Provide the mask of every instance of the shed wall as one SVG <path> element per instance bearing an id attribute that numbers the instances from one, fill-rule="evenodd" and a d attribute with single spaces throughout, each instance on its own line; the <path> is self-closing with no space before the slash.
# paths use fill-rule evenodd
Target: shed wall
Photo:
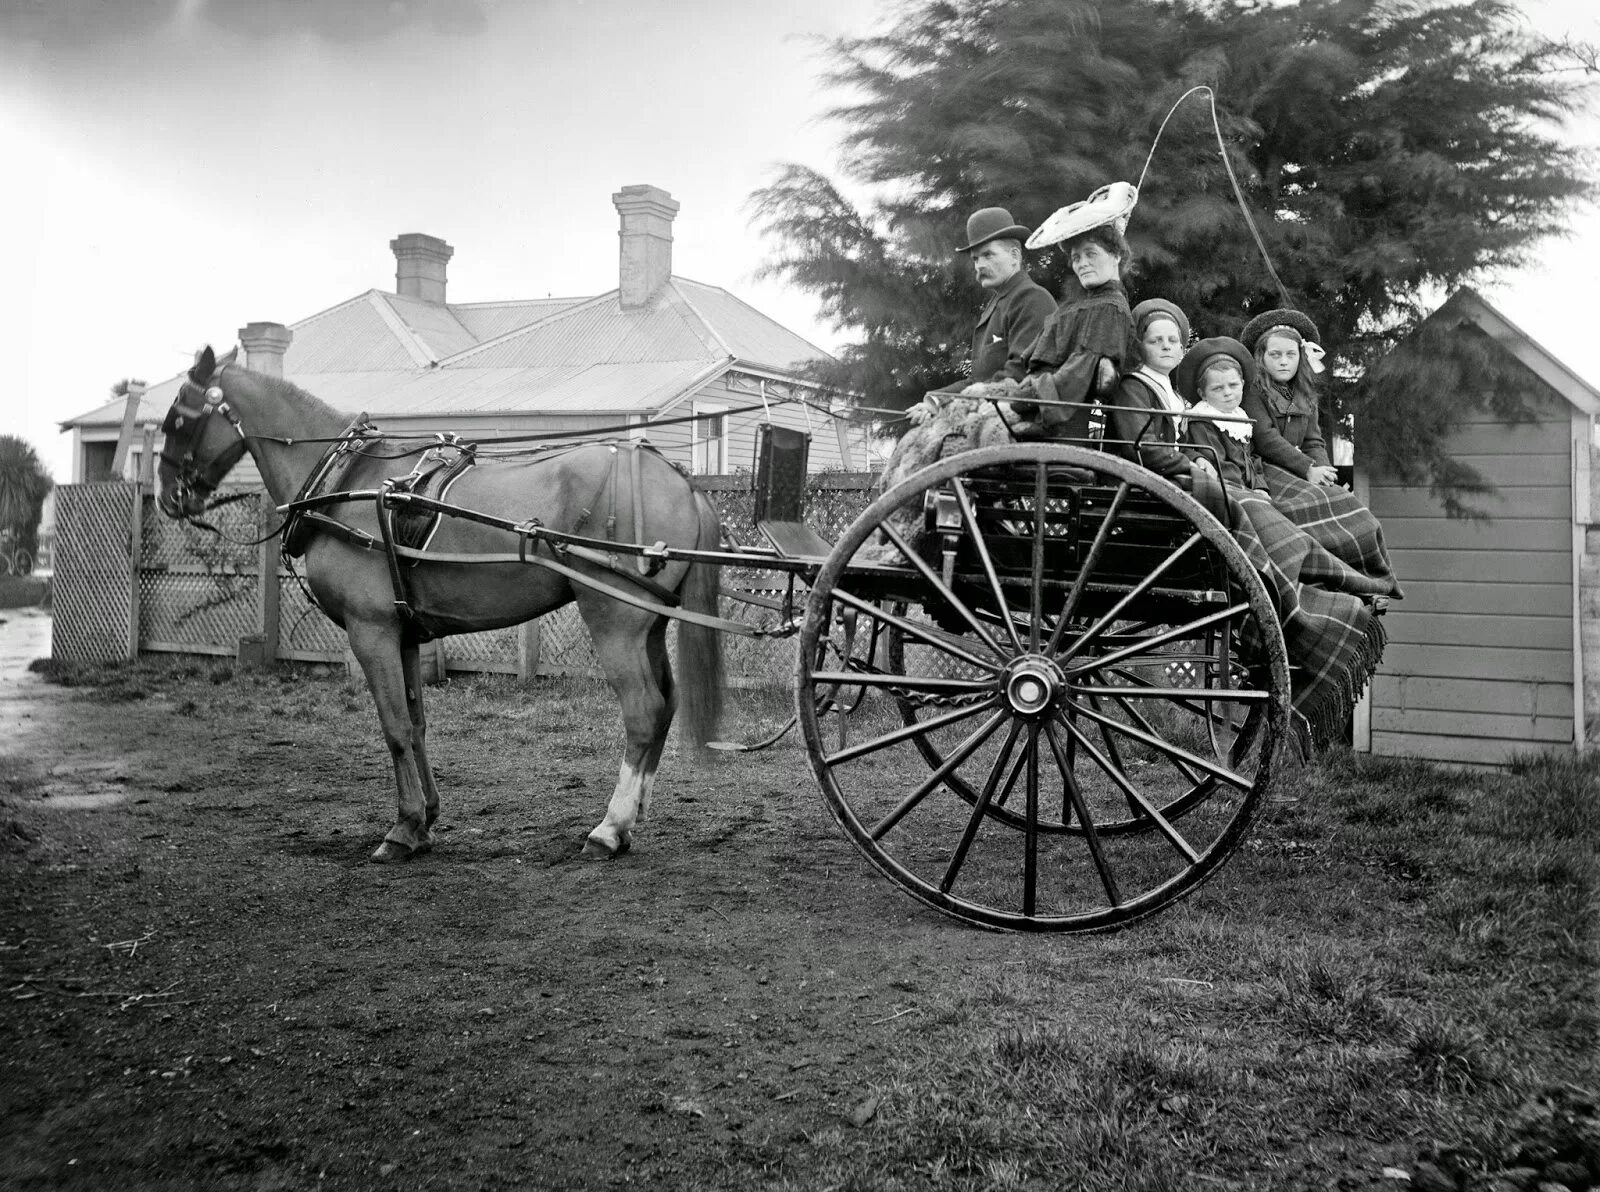
<path id="1" fill-rule="evenodd" d="M 1389 644 L 1371 689 L 1371 748 L 1374 753 L 1473 763 L 1503 764 L 1517 753 L 1570 748 L 1574 740 L 1573 515 L 1570 406 L 1552 394 L 1536 403 L 1536 422 L 1510 425 L 1481 410 L 1471 414 L 1444 445 L 1450 453 L 1478 470 L 1500 491 L 1471 501 L 1490 515 L 1486 521 L 1451 520 L 1430 492 L 1377 473 L 1370 478 L 1369 503 L 1383 527 L 1405 595 L 1386 616 Z"/>

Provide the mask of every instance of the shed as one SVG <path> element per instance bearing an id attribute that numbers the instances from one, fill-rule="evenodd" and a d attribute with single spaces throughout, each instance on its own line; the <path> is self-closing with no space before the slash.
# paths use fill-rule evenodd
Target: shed
<path id="1" fill-rule="evenodd" d="M 1385 620 L 1390 642 L 1354 724 L 1355 747 L 1375 754 L 1479 765 L 1504 765 L 1519 754 L 1581 749 L 1587 740 L 1585 716 L 1600 711 L 1600 516 L 1593 487 L 1600 394 L 1469 288 L 1455 292 L 1428 320 L 1452 334 L 1486 335 L 1522 363 L 1530 379 L 1523 397 L 1533 419 L 1508 423 L 1477 399 L 1444 442 L 1448 453 L 1479 471 L 1499 491 L 1481 500 L 1487 520 L 1451 518 L 1431 491 L 1358 466 L 1358 483 L 1382 526 L 1406 597 L 1392 606 Z"/>

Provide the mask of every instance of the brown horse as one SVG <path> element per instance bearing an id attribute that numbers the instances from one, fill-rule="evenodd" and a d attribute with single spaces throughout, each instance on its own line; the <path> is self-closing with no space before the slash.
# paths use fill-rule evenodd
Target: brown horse
<path id="1" fill-rule="evenodd" d="M 439 518 L 426 547 L 445 561 L 404 557 L 392 563 L 375 500 L 338 503 L 320 510 L 350 531 L 313 520 L 304 549 L 304 574 L 317 602 L 345 631 L 375 700 L 398 787 L 398 818 L 371 860 L 400 861 L 430 846 L 440 800 L 428 758 L 418 645 L 431 637 L 512 626 L 576 601 L 610 685 L 620 701 L 626 744 L 618 781 L 603 820 L 586 838 L 584 854 L 608 858 L 629 849 L 634 824 L 644 817 L 670 723 L 681 704 L 687 736 L 698 746 L 714 733 L 722 692 L 720 635 L 704 626 L 680 621 L 678 656 L 682 679 L 675 684 L 665 643 L 666 618 L 542 567 L 506 560 L 508 554 L 541 552 L 514 532 L 448 515 Z M 486 458 L 458 473 L 449 487 L 448 503 L 515 523 L 627 543 L 717 550 L 721 533 L 715 509 L 671 464 L 652 451 L 624 443 L 590 443 L 559 450 Z M 200 353 L 167 418 L 159 471 L 160 508 L 174 518 L 197 518 L 225 474 L 248 452 L 277 505 L 293 502 L 352 420 L 287 381 L 218 362 L 209 346 Z M 617 573 L 634 565 L 625 552 L 611 568 L 597 555 L 563 551 L 563 566 L 616 590 L 674 592 L 688 612 L 715 615 L 721 574 L 709 563 L 668 562 L 642 586 Z M 411 474 L 431 440 L 366 437 L 346 451 L 338 491 L 375 490 L 387 479 Z M 462 555 L 495 554 L 500 562 L 466 562 Z"/>

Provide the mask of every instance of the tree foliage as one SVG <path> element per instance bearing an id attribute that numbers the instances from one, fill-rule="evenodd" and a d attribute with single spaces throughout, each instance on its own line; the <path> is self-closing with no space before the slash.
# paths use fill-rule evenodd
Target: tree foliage
<path id="1" fill-rule="evenodd" d="M 849 97 L 829 113 L 842 127 L 840 182 L 806 165 L 787 164 L 751 200 L 756 219 L 781 247 L 765 270 L 816 294 L 834 327 L 855 337 L 828 378 L 877 406 L 900 408 L 960 374 L 981 295 L 954 249 L 971 210 L 1001 204 L 1029 224 L 1115 178 L 1138 182 L 1163 119 L 1184 92 L 1203 84 L 1216 94 L 1217 125 L 1207 104 L 1190 99 L 1173 113 L 1148 168 L 1128 234 L 1136 259 L 1127 277 L 1131 297 L 1166 296 L 1188 311 L 1196 335 L 1236 334 L 1252 314 L 1289 302 L 1317 320 L 1329 351 L 1333 408 L 1362 413 L 1363 449 L 1450 492 L 1471 490 L 1475 480 L 1436 450 L 1449 416 L 1422 435 L 1390 433 L 1406 421 L 1410 399 L 1374 401 L 1367 368 L 1414 330 L 1438 294 L 1527 263 L 1539 242 L 1558 233 L 1591 185 L 1588 158 L 1559 134 L 1588 97 L 1571 48 L 1539 41 L 1505 0 L 1439 5 L 1383 0 L 1304 0 L 1291 6 L 1123 0 L 914 0 L 884 33 L 827 42 L 828 82 Z M 1412 369 L 1407 378 L 1448 413 L 1454 366 Z M 1058 292 L 1069 273 L 1059 251 L 1030 255 L 1034 276 Z M 1506 355 L 1467 350 L 1473 368 L 1499 372 L 1525 386 L 1527 378 Z M 1236 201 L 1229 165 L 1284 289 L 1275 284 Z"/>
<path id="2" fill-rule="evenodd" d="M 0 537 L 6 538 L 30 554 L 37 553 L 37 535 L 45 499 L 53 486 L 53 481 L 34 448 L 18 435 L 0 435 Z"/>

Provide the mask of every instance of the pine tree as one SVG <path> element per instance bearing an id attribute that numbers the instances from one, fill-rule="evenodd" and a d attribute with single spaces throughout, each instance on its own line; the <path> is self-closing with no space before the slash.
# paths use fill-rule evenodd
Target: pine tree
<path id="1" fill-rule="evenodd" d="M 829 114 L 843 126 L 841 183 L 806 165 L 787 164 L 751 200 L 756 219 L 783 247 L 765 270 L 817 294 L 835 328 L 856 338 L 828 380 L 863 395 L 865 405 L 899 408 L 959 376 L 981 295 L 953 248 L 972 209 L 1001 204 L 1029 224 L 1115 178 L 1138 182 L 1162 121 L 1179 97 L 1198 85 L 1213 88 L 1217 108 L 1191 100 L 1173 113 L 1147 171 L 1128 234 L 1137 262 L 1127 277 L 1131 297 L 1166 296 L 1188 311 L 1196 335 L 1236 334 L 1250 315 L 1288 302 L 1316 319 L 1329 352 L 1329 397 L 1337 416 L 1359 410 L 1367 457 L 1455 496 L 1483 485 L 1437 449 L 1460 397 L 1444 391 L 1468 363 L 1478 387 L 1526 390 L 1527 377 L 1509 357 L 1465 348 L 1465 358 L 1431 370 L 1425 360 L 1403 371 L 1404 385 L 1368 383 L 1369 367 L 1409 334 L 1443 292 L 1525 263 L 1538 242 L 1556 233 L 1591 183 L 1582 150 L 1559 139 L 1562 124 L 1587 98 L 1581 77 L 1557 69 L 1578 59 L 1573 48 L 1539 42 L 1505 0 L 1478 0 L 1446 6 L 1372 0 L 1305 0 L 1293 6 L 1115 0 L 919 0 L 885 34 L 830 42 L 828 81 L 854 97 Z M 1058 292 L 1068 273 L 1059 251 L 1029 255 L 1034 277 Z M 1283 288 L 1275 282 L 1239 208 L 1229 166 Z M 1421 429 L 1404 425 L 1416 402 L 1436 411 Z"/>

